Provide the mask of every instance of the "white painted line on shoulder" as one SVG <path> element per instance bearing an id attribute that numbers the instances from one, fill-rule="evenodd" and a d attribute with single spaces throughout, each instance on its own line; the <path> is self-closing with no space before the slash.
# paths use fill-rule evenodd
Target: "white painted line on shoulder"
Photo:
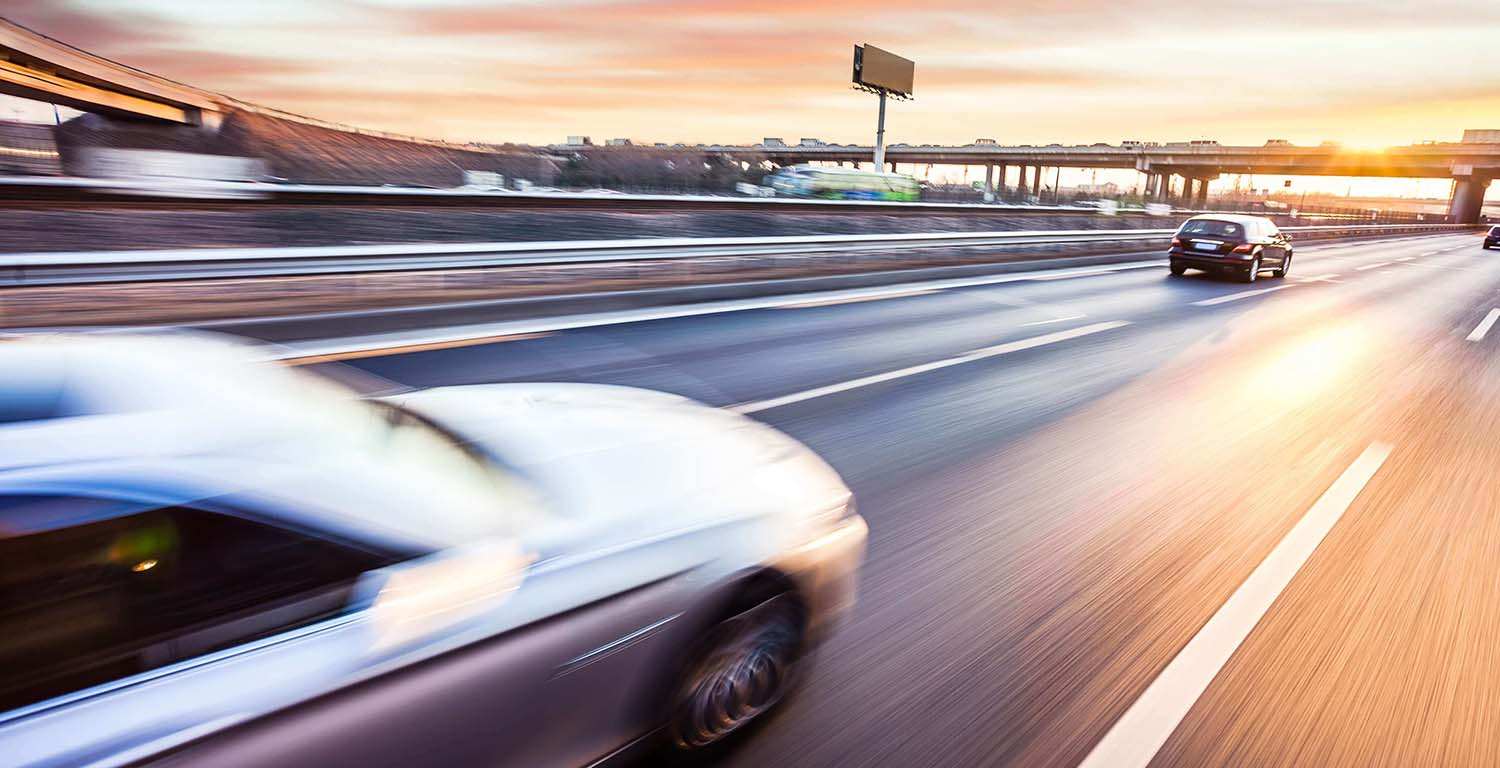
<path id="1" fill-rule="evenodd" d="M 1283 283 L 1271 287 L 1249 290 L 1203 300 L 1192 302 L 1192 306 L 1212 306 L 1270 293 L 1292 287 L 1296 284 Z"/>
<path id="2" fill-rule="evenodd" d="M 1379 268 L 1380 267 L 1388 266 L 1391 262 L 1375 262 L 1377 263 L 1368 264 L 1356 267 L 1355 268 L 1356 271 L 1362 271 Z"/>
<path id="3" fill-rule="evenodd" d="M 1170 662 L 1089 753 L 1079 768 L 1145 768 L 1195 703 L 1387 459 L 1392 449 L 1387 443 L 1372 443 L 1335 481 L 1220 608 Z"/>
<path id="4" fill-rule="evenodd" d="M 1492 308 L 1485 317 L 1471 332 L 1467 337 L 1468 341 L 1475 342 L 1482 341 L 1500 318 L 1500 308 Z"/>
<path id="5" fill-rule="evenodd" d="M 728 406 L 728 410 L 744 414 L 750 414 L 881 383 L 1006 354 L 1049 345 L 1129 325 L 1129 321 L 1107 321 L 978 349 L 950 358 L 850 380 L 774 398 Z"/>
<path id="6" fill-rule="evenodd" d="M 920 291 L 928 292 L 1023 282 L 1034 278 L 1037 272 L 1021 272 L 963 278 L 951 278 L 858 289 L 840 289 L 814 293 L 792 294 L 744 299 L 731 299 L 689 304 L 621 310 L 558 317 L 528 319 L 395 332 L 334 339 L 301 341 L 279 345 L 280 358 L 297 358 L 336 354 L 341 355 L 417 345 L 460 342 L 491 337 L 551 332 L 777 308 L 816 301 L 883 297 Z M 1065 276 L 1110 274 L 1120 271 L 1162 267 L 1163 259 L 1110 265 L 1094 268 L 1066 268 L 1047 271 Z"/>
<path id="7" fill-rule="evenodd" d="M 1085 314 L 1077 314 L 1068 316 L 1030 322 L 1022 324 L 1022 327 L 1028 327 L 1087 318 Z"/>
<path id="8" fill-rule="evenodd" d="M 809 300 L 804 302 L 786 304 L 775 307 L 777 309 L 800 309 L 824 307 L 829 306 L 926 295 L 940 292 L 932 289 L 923 289 L 888 293 L 818 299 Z"/>

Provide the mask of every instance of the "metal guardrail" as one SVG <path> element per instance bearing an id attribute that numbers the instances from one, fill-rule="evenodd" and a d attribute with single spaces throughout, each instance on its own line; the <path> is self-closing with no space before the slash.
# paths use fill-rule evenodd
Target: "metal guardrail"
<path id="1" fill-rule="evenodd" d="M 1020 231 L 735 238 L 692 238 L 460 244 L 403 244 L 347 246 L 14 253 L 0 255 L 0 286 L 33 286 L 356 273 L 652 261 L 698 258 L 817 254 L 840 255 L 876 251 L 907 251 L 1090 244 L 1163 245 L 1176 231 L 1172 229 L 1129 229 L 1115 230 Z M 1333 225 L 1282 228 L 1288 233 L 1316 238 L 1470 231 L 1471 225 Z"/>
<path id="2" fill-rule="evenodd" d="M 833 200 L 777 197 L 767 198 L 703 194 L 541 191 L 520 192 L 474 187 L 441 188 L 195 180 L 175 179 L 113 179 L 78 177 L 0 177 L 0 205 L 92 206 L 295 206 L 361 207 L 368 206 L 475 207 L 489 209 L 643 212 L 641 211 L 876 214 L 1020 216 L 1099 215 L 1099 208 L 1082 204 L 1048 205 L 998 202 Z M 1366 213 L 1309 210 L 1294 218 L 1310 221 L 1372 222 Z M 1235 212 L 1284 217 L 1286 212 L 1234 206 L 1210 210 L 1173 208 L 1170 216 Z M 1150 216 L 1145 207 L 1123 206 L 1116 211 L 1122 217 Z"/>

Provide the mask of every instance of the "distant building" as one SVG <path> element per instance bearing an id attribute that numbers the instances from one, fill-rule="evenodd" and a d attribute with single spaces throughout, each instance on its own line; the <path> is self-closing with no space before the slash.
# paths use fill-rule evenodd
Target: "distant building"
<path id="1" fill-rule="evenodd" d="M 818 147 L 825 146 L 825 142 L 817 138 L 801 138 L 799 141 L 799 146 L 808 147 Z"/>
<path id="2" fill-rule="evenodd" d="M 627 138 L 615 138 L 606 140 L 606 146 L 619 147 L 632 146 L 633 142 Z"/>
<path id="3" fill-rule="evenodd" d="M 783 139 L 778 137 L 767 137 L 762 139 L 761 144 L 763 146 L 773 148 L 784 148 L 786 145 Z"/>
<path id="4" fill-rule="evenodd" d="M 978 146 L 981 145 L 997 145 L 998 143 L 996 139 L 990 138 L 979 138 L 974 141 L 974 145 Z"/>
<path id="5" fill-rule="evenodd" d="M 591 138 L 587 136 L 575 135 L 571 135 L 567 137 L 567 146 L 591 146 L 592 144 Z"/>
<path id="6" fill-rule="evenodd" d="M 1462 143 L 1500 143 L 1500 129 L 1470 129 L 1464 131 Z"/>
<path id="7" fill-rule="evenodd" d="M 1265 147 L 1289 147 L 1293 145 L 1289 140 L 1281 139 L 1270 139 L 1265 142 Z"/>

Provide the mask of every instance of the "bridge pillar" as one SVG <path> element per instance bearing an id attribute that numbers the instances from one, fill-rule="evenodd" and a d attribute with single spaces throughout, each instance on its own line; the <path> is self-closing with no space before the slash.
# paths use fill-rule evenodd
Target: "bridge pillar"
<path id="1" fill-rule="evenodd" d="M 1453 194 L 1450 202 L 1449 215 L 1452 222 L 1459 224 L 1477 224 L 1480 220 L 1486 192 L 1491 180 L 1481 176 L 1472 175 L 1455 178 Z"/>
<path id="2" fill-rule="evenodd" d="M 1035 174 L 1034 185 L 1032 194 L 1040 200 L 1041 193 L 1042 191 L 1043 179 L 1045 169 L 1040 165 L 1035 168 Z"/>
<path id="3" fill-rule="evenodd" d="M 997 177 L 997 192 L 1000 198 L 1003 199 L 1006 191 L 1006 184 L 1007 166 L 999 163 Z"/>
<path id="4" fill-rule="evenodd" d="M 984 185 L 983 191 L 985 203 L 994 201 L 994 175 L 995 167 L 992 163 L 985 166 Z"/>
<path id="5" fill-rule="evenodd" d="M 1206 209 L 1208 202 L 1208 189 L 1209 179 L 1205 178 L 1201 178 L 1197 180 L 1197 188 L 1194 200 L 1194 207 L 1200 209 Z"/>

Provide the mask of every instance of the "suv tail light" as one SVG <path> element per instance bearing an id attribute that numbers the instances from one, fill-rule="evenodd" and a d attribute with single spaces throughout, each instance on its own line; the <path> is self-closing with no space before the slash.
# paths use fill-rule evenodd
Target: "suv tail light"
<path id="1" fill-rule="evenodd" d="M 1253 244 L 1246 244 L 1238 245 L 1233 249 L 1233 253 L 1244 254 L 1248 254 L 1253 252 Z"/>
<path id="2" fill-rule="evenodd" d="M 1171 241 L 1171 245 L 1174 247 L 1181 247 L 1183 244 L 1183 239 L 1175 237 Z"/>

